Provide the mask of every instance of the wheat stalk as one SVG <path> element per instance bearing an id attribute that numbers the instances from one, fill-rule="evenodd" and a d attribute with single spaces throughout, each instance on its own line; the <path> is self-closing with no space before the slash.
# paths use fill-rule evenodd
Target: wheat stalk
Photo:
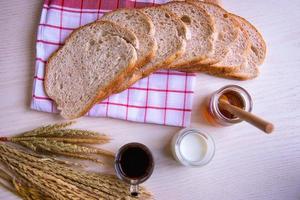
<path id="1" fill-rule="evenodd" d="M 68 177 L 68 178 L 72 178 L 73 181 L 77 176 L 77 179 L 79 182 L 87 180 L 85 183 L 87 184 L 85 185 L 93 185 L 93 182 L 89 181 L 87 181 L 91 179 L 94 183 L 96 182 L 101 184 L 96 184 L 96 188 L 103 187 L 107 186 L 110 190 L 106 191 L 109 192 L 114 192 L 113 188 L 108 184 L 106 183 L 113 182 L 115 185 L 122 186 L 118 189 L 123 188 L 121 189 L 125 194 L 126 195 L 128 195 L 128 186 L 129 185 L 125 184 L 114 177 L 114 179 L 110 176 L 104 176 L 102 175 L 103 178 L 108 177 L 110 178 L 104 181 L 98 181 L 103 179 L 99 179 L 99 174 L 94 173 L 90 174 L 92 173 L 85 174 L 87 173 L 80 173 L 80 172 L 68 169 L 66 172 L 65 169 L 60 167 L 60 168 L 56 170 L 62 174 L 60 175 L 64 175 Z M 116 194 L 120 192 L 120 190 L 116 190 Z M 116 183 L 116 184 L 114 183 L 115 181 Z M 82 175 L 80 176 L 77 175 Z M 93 177 L 92 179 L 90 178 Z"/>
<path id="2" fill-rule="evenodd" d="M 65 123 L 57 124 L 45 126 L 29 131 L 23 133 L 13 137 L 0 137 L 0 141 L 12 142 L 23 146 L 33 151 L 38 152 L 46 153 L 55 154 L 88 160 L 99 163 L 102 163 L 101 160 L 96 158 L 95 154 L 99 155 L 106 156 L 113 158 L 115 154 L 109 151 L 94 147 L 90 146 L 82 145 L 85 144 L 102 144 L 107 143 L 111 140 L 108 136 L 91 131 L 84 130 L 70 129 L 64 129 L 75 122 L 67 122 Z"/>
<path id="3" fill-rule="evenodd" d="M 110 139 L 106 136 L 101 136 L 97 137 L 81 138 L 72 137 L 74 138 L 60 137 L 51 137 L 47 138 L 41 137 L 15 137 L 7 138 L 7 141 L 16 142 L 14 143 L 25 141 L 33 141 L 31 140 L 38 141 L 45 140 L 45 139 L 49 141 L 55 141 L 69 143 L 75 143 L 94 144 L 103 144 L 108 143 Z M 68 137 L 70 137 L 69 135 Z"/>
<path id="4" fill-rule="evenodd" d="M 51 125 L 44 126 L 34 129 L 30 131 L 27 131 L 19 135 L 26 136 L 24 137 L 29 136 L 38 136 L 43 134 L 47 134 L 48 132 L 56 130 L 63 129 L 69 126 L 70 126 L 76 122 L 74 121 L 68 121 L 70 122 L 60 123 L 59 123 Z"/>
<path id="5" fill-rule="evenodd" d="M 11 158 L 1 155 L 0 154 L 1 159 L 9 163 L 8 167 L 15 172 L 25 179 L 33 185 L 38 188 L 46 194 L 54 198 L 55 199 L 81 199 L 78 197 L 82 197 L 82 199 L 87 199 L 91 197 L 91 196 L 86 193 L 87 192 L 81 190 L 75 186 L 71 184 L 69 184 L 63 181 L 57 176 L 53 176 L 51 173 L 47 172 L 34 168 L 30 167 L 29 162 L 28 165 L 27 165 L 21 162 L 19 162 Z"/>
<path id="6" fill-rule="evenodd" d="M 129 196 L 128 185 L 122 182 L 114 176 L 89 172 L 82 169 L 80 170 L 72 168 L 64 163 L 58 162 L 57 160 L 50 158 L 46 158 L 27 153 L 7 145 L 0 143 L 0 162 L 4 163 L 10 170 L 20 177 L 24 179 L 33 186 L 33 190 L 29 191 L 28 187 L 23 185 L 19 186 L 21 189 L 17 190 L 20 195 L 25 199 L 26 194 L 31 193 L 37 197 L 42 194 L 52 199 L 58 200 L 63 199 L 129 199 L 133 198 Z M 152 196 L 143 188 L 141 188 L 141 199 L 148 199 Z M 14 185 L 15 189 L 18 185 Z"/>

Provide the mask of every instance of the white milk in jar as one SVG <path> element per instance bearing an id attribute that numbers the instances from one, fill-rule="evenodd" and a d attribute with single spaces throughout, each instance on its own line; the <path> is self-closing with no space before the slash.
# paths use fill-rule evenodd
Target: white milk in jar
<path id="1" fill-rule="evenodd" d="M 204 133 L 203 133 L 196 129 L 187 128 L 183 129 L 176 134 L 174 136 L 172 140 L 171 146 L 173 155 L 176 160 L 182 164 L 188 166 L 202 166 L 210 162 L 214 155 L 215 151 L 215 146 L 212 137 Z"/>

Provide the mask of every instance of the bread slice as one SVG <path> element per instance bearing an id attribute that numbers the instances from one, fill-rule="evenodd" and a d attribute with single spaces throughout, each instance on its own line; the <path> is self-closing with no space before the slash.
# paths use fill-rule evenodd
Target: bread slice
<path id="1" fill-rule="evenodd" d="M 139 47 L 137 50 L 137 61 L 136 63 L 137 67 L 141 67 L 150 61 L 155 55 L 157 48 L 156 42 L 154 36 L 155 31 L 154 26 L 151 20 L 147 15 L 140 11 L 136 9 L 129 9 L 123 8 L 125 9 L 119 9 L 112 12 L 109 12 L 102 16 L 100 20 L 105 20 L 114 22 L 121 26 L 125 27 L 134 33 L 139 41 Z"/>
<path id="2" fill-rule="evenodd" d="M 239 16 L 232 14 L 229 15 L 231 16 L 238 20 L 238 21 L 243 29 L 248 33 L 250 41 L 250 50 L 246 57 L 246 61 L 238 71 L 229 73 L 223 73 L 225 74 L 220 73 L 212 74 L 214 75 L 222 77 L 243 80 L 253 79 L 259 75 L 259 70 L 258 65 L 262 64 L 265 58 L 266 54 L 266 44 L 262 36 L 256 28 L 249 22 L 243 18 Z"/>
<path id="3" fill-rule="evenodd" d="M 186 26 L 175 16 L 171 13 L 165 9 L 159 6 L 154 7 L 150 7 L 144 8 L 139 11 L 141 11 L 150 17 L 154 24 L 155 30 L 155 37 L 157 44 L 158 48 L 155 56 L 152 60 L 130 76 L 124 82 L 122 86 L 121 85 L 117 91 L 118 93 L 126 89 L 135 83 L 142 78 L 148 76 L 152 73 L 161 68 L 165 68 L 167 66 L 180 56 L 185 52 L 186 41 L 188 33 Z"/>
<path id="4" fill-rule="evenodd" d="M 247 54 L 246 59 L 245 61 L 241 67 L 237 72 L 225 73 L 219 73 L 207 72 L 207 74 L 208 74 L 219 77 L 232 79 L 241 80 L 247 80 L 255 78 L 259 75 L 259 68 L 258 68 L 256 63 L 255 62 L 255 58 L 256 56 L 254 52 L 253 51 L 249 51 L 248 56 Z"/>
<path id="5" fill-rule="evenodd" d="M 248 33 L 251 45 L 251 49 L 254 53 L 256 55 L 255 58 L 255 63 L 259 65 L 260 65 L 263 63 L 266 56 L 266 44 L 263 37 L 262 36 L 255 26 L 253 26 L 250 22 L 243 18 L 237 15 L 231 13 L 230 16 L 236 19 L 240 24 L 244 30 Z"/>
<path id="6" fill-rule="evenodd" d="M 170 2 L 163 5 L 163 7 L 174 13 L 176 15 L 187 25 L 190 31 L 191 35 L 191 39 L 187 41 L 186 51 L 181 57 L 176 60 L 171 64 L 170 68 L 175 68 L 189 66 L 192 64 L 202 61 L 204 62 L 212 56 L 213 50 L 213 46 L 215 38 L 214 29 L 215 31 L 214 22 L 212 18 L 205 10 L 199 7 L 194 4 L 185 2 L 177 1 L 174 2 Z"/>
<path id="7" fill-rule="evenodd" d="M 213 53 L 210 58 L 206 59 L 205 61 L 201 61 L 191 66 L 187 66 L 186 68 L 201 68 L 202 66 L 211 65 L 215 64 L 221 61 L 226 55 L 229 50 L 231 45 L 236 39 L 238 35 L 239 23 L 233 18 L 228 16 L 228 12 L 219 6 L 213 3 L 208 3 L 203 1 L 195 0 L 181 0 L 179 1 L 188 2 L 194 4 L 200 7 L 206 11 L 210 15 L 214 18 L 215 22 L 215 41 L 214 46 Z M 217 68 L 215 69 L 210 69 L 214 71 L 223 70 L 230 71 L 234 70 L 237 66 L 226 66 L 225 70 L 222 66 L 220 70 L 218 66 L 212 66 L 209 68 Z M 178 1 L 180 0 L 175 0 Z M 179 69 L 180 70 L 181 66 Z"/>
<path id="8" fill-rule="evenodd" d="M 228 12 L 219 6 L 211 3 L 207 3 L 201 2 L 197 0 L 188 0 L 186 1 L 194 4 L 200 7 L 206 11 L 209 14 L 214 17 L 216 29 L 215 30 L 216 34 L 216 38 L 214 46 L 214 52 L 212 55 L 212 57 L 205 62 L 199 63 L 203 65 L 211 65 L 219 62 L 224 59 L 229 50 L 231 46 L 238 36 L 239 26 L 238 22 L 232 17 L 228 16 Z M 228 66 L 226 67 L 230 68 L 233 66 Z M 196 66 L 200 64 L 198 64 L 194 65 Z M 232 69 L 228 69 L 229 71 Z"/>
<path id="9" fill-rule="evenodd" d="M 212 65 L 200 66 L 193 66 L 189 68 L 185 69 L 187 68 L 180 69 L 181 71 L 192 72 L 207 72 L 211 74 L 220 73 L 230 73 L 235 71 L 239 71 L 246 61 L 246 58 L 250 50 L 250 43 L 249 38 L 247 33 L 244 29 L 240 27 L 239 30 L 237 39 L 234 42 L 231 47 L 229 51 L 226 55 L 224 59 L 216 64 Z"/>
<path id="10" fill-rule="evenodd" d="M 64 45 L 49 58 L 46 67 L 44 87 L 48 96 L 55 101 L 61 114 L 64 118 L 71 119 L 79 117 L 83 115 L 96 103 L 106 98 L 110 90 L 124 80 L 125 76 L 133 71 L 137 58 L 135 47 L 138 47 L 138 40 L 132 32 L 114 23 L 106 21 L 98 21 L 84 26 L 76 30 L 69 36 Z"/>

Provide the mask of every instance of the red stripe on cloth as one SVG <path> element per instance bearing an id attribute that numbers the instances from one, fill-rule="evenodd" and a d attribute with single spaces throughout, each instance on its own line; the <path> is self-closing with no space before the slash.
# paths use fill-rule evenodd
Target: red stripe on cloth
<path id="1" fill-rule="evenodd" d="M 49 0 L 52 2 L 49 4 L 54 5 L 63 6 L 64 4 L 63 0 Z"/>
<path id="2" fill-rule="evenodd" d="M 130 89 L 127 89 L 127 102 L 126 106 L 127 104 L 126 110 L 125 119 L 128 120 L 128 111 L 129 105 L 128 107 L 129 103 L 130 93 Z"/>
<path id="3" fill-rule="evenodd" d="M 98 7 L 97 19 L 101 18 L 100 17 L 100 12 L 102 0 L 99 0 Z"/>
<path id="4" fill-rule="evenodd" d="M 72 0 L 74 1 L 66 1 L 64 5 L 65 7 L 76 8 L 80 9 L 80 2 L 76 0 Z M 95 3 L 91 0 L 84 3 L 83 8 L 84 9 L 91 9 L 95 8 Z M 156 5 L 155 1 L 151 1 L 153 2 L 138 2 L 138 7 L 143 6 L 149 6 Z M 62 4 L 62 0 L 52 0 L 51 3 L 51 5 L 61 6 Z M 104 5 L 107 7 L 111 7 L 112 4 L 112 2 L 116 1 L 116 0 L 108 0 L 104 2 L 108 5 Z M 126 0 L 126 2 L 128 1 L 130 0 Z M 119 0 L 117 0 L 118 1 L 119 3 Z M 109 8 L 111 9 L 113 8 Z"/>
<path id="5" fill-rule="evenodd" d="M 169 81 L 169 72 L 168 70 L 166 85 L 166 89 L 165 104 L 165 108 L 167 108 L 168 96 Z M 164 119 L 163 124 L 166 125 L 167 110 L 165 110 L 164 113 Z"/>
<path id="6" fill-rule="evenodd" d="M 36 61 L 39 61 L 45 63 L 48 61 L 41 59 L 43 58 L 38 58 L 37 56 Z"/>
<path id="7" fill-rule="evenodd" d="M 38 40 L 35 42 L 40 43 L 41 43 L 53 45 L 61 46 L 65 43 L 56 42 L 52 42 L 44 40 Z"/>
<path id="8" fill-rule="evenodd" d="M 81 0 L 80 11 L 79 24 L 79 28 L 81 26 L 82 22 L 82 16 L 83 2 L 85 1 Z"/>
<path id="9" fill-rule="evenodd" d="M 186 91 L 180 90 L 171 90 L 167 89 L 169 90 L 162 89 L 148 88 L 148 90 L 153 91 L 162 92 L 166 92 L 181 93 L 195 93 L 192 91 L 184 90 Z M 147 88 L 131 87 L 130 88 L 130 89 L 139 90 L 146 91 L 147 89 Z"/>
<path id="10" fill-rule="evenodd" d="M 48 97 L 44 97 L 33 95 L 32 97 L 36 99 L 45 100 L 54 101 Z"/>
<path id="11" fill-rule="evenodd" d="M 61 43 L 62 39 L 62 28 L 61 30 L 63 19 L 63 9 L 62 9 L 60 13 L 60 24 L 59 28 L 60 26 L 59 33 L 59 42 L 61 45 L 62 41 Z M 64 0 L 62 0 L 61 4 L 63 8 L 64 5 Z"/>
<path id="12" fill-rule="evenodd" d="M 39 26 L 49 27 L 52 28 L 66 30 L 71 30 L 72 31 L 76 29 L 77 28 L 73 28 L 63 27 L 58 26 L 47 24 L 39 24 Z"/>
<path id="13" fill-rule="evenodd" d="M 195 76 L 195 74 L 193 73 L 187 73 L 173 72 L 174 71 L 170 72 L 157 71 L 152 74 L 156 74 L 169 75 L 167 74 L 171 75 L 186 76 Z"/>
<path id="14" fill-rule="evenodd" d="M 185 124 L 185 111 L 183 111 L 182 122 L 182 126 L 186 125 Z M 183 107 L 185 110 L 186 106 L 186 95 L 187 97 L 186 92 L 184 95 L 184 103 Z M 187 90 L 187 80 L 188 76 L 186 76 L 185 79 L 185 91 Z"/>
<path id="15" fill-rule="evenodd" d="M 166 110 L 182 111 L 189 112 L 192 110 L 190 109 L 179 108 L 167 107 L 168 108 L 163 107 L 149 106 L 140 106 L 132 105 L 128 104 L 130 105 L 120 103 L 108 102 L 100 102 L 100 104 L 113 105 L 119 106 L 123 106 L 125 107 L 127 106 L 133 108 L 148 109 L 154 109 L 163 110 L 168 109 Z"/>
<path id="16" fill-rule="evenodd" d="M 146 102 L 145 106 L 146 104 L 145 108 L 144 117 L 144 122 L 146 122 L 147 116 L 148 101 L 149 91 L 149 84 L 150 80 L 149 82 L 149 76 L 147 77 L 147 81 L 146 96 L 146 101 L 145 104 Z"/>
<path id="17" fill-rule="evenodd" d="M 39 81 L 44 81 L 44 78 L 41 78 L 37 76 L 34 76 L 34 79 L 41 80 Z"/>
<path id="18" fill-rule="evenodd" d="M 108 109 L 109 105 L 109 96 L 107 99 L 108 103 L 106 105 L 106 117 L 108 117 L 108 113 L 109 107 Z"/>
<path id="19" fill-rule="evenodd" d="M 64 7 L 65 8 L 62 8 L 54 7 L 50 5 L 51 6 L 45 6 L 42 8 L 49 10 L 56 10 L 61 11 L 63 10 L 64 12 L 79 13 L 80 13 L 80 10 L 72 10 L 70 7 L 69 9 Z M 103 13 L 105 13 L 109 11 L 109 10 L 104 11 L 92 10 L 83 10 L 82 13 L 84 13 L 97 14 L 98 12 Z"/>

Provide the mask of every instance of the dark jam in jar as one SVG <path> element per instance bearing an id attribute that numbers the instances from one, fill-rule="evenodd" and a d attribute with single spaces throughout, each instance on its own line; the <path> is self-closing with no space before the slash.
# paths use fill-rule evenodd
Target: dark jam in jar
<path id="1" fill-rule="evenodd" d="M 240 94 L 234 91 L 227 91 L 221 95 L 219 99 L 220 100 L 224 100 L 228 102 L 230 104 L 240 108 L 245 109 L 245 103 L 243 99 L 240 95 Z M 236 116 L 226 110 L 223 109 L 219 107 L 219 109 L 222 115 L 223 115 L 227 118 L 232 119 L 237 118 Z"/>

